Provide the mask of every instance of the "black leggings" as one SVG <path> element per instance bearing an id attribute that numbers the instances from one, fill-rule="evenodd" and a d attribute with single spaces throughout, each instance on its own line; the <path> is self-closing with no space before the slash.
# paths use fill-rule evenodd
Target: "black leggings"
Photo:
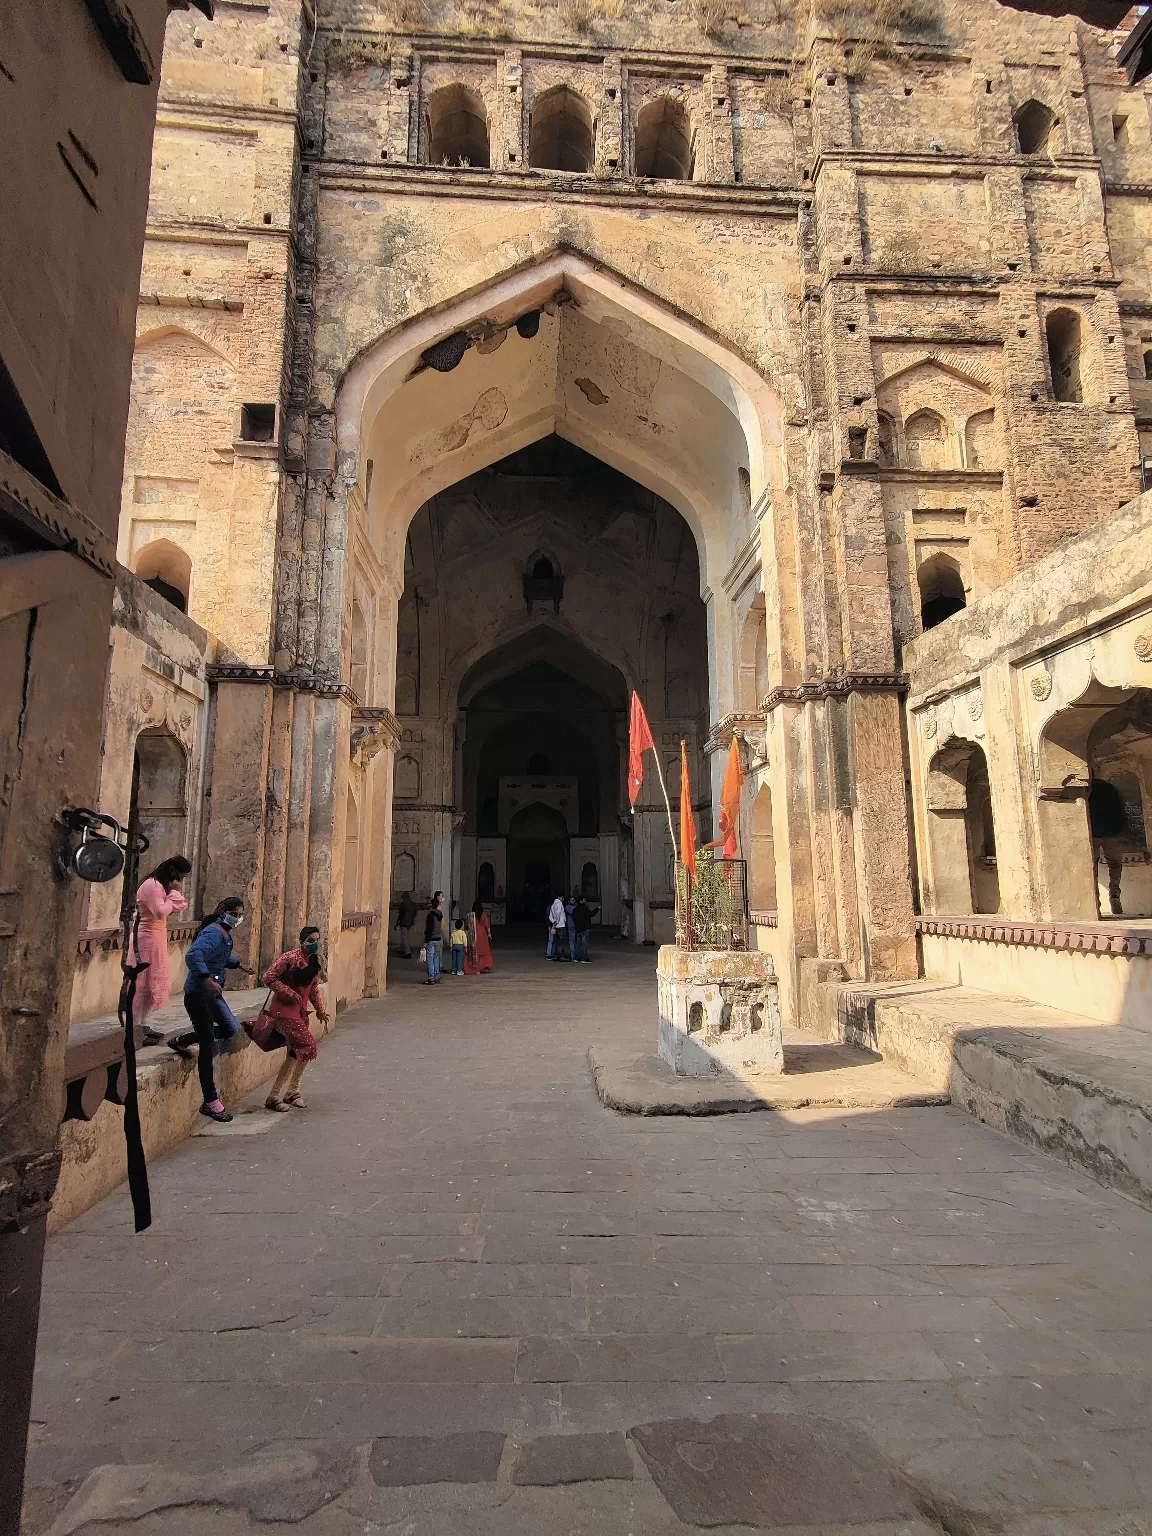
<path id="1" fill-rule="evenodd" d="M 215 1050 L 215 1027 L 214 998 L 205 989 L 185 994 L 183 1000 L 185 1009 L 193 1026 L 193 1034 L 198 1047 L 197 1067 L 204 1103 L 213 1103 L 218 1099 L 213 1070 Z M 184 1043 L 188 1037 L 182 1035 L 179 1042 Z"/>

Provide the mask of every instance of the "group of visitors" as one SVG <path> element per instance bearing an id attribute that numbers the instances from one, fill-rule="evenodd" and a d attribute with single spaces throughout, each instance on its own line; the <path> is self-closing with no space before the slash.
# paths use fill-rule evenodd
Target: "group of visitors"
<path id="1" fill-rule="evenodd" d="M 217 1046 L 235 1036 L 241 1027 L 227 1002 L 224 989 L 228 972 L 235 969 L 250 977 L 257 973 L 233 955 L 234 932 L 245 920 L 245 903 L 240 896 L 225 897 L 201 922 L 185 958 L 184 1008 L 193 1027 L 168 1039 L 166 1045 L 183 1058 L 196 1061 L 202 1097 L 201 1114 L 223 1124 L 233 1119 L 220 1098 L 213 1073 Z M 298 947 L 279 955 L 261 978 L 270 991 L 263 1012 L 288 1049 L 265 1106 L 275 1112 L 306 1108 L 300 1086 L 305 1067 L 319 1052 L 308 1021 L 309 1007 L 323 1026 L 329 1017 L 320 989 L 322 933 L 314 924 L 300 930 Z M 182 886 L 192 867 L 187 859 L 176 857 L 163 861 L 139 887 L 132 961 L 144 966 L 136 989 L 135 1014 L 153 1041 L 164 1037 L 147 1026 L 147 1016 L 168 1001 L 171 979 L 168 952 L 167 917 L 188 909 Z"/>
<path id="2" fill-rule="evenodd" d="M 451 952 L 453 977 L 493 972 L 494 966 L 491 945 L 491 922 L 479 897 L 465 918 L 455 912 L 445 935 L 444 892 L 435 891 L 430 901 L 425 922 L 422 957 L 426 964 L 425 986 L 438 984 L 442 974 L 442 953 L 446 939 Z M 411 954 L 411 932 L 417 909 L 409 893 L 404 893 L 399 906 L 397 923 L 404 943 L 402 952 L 408 959 Z"/>
<path id="3" fill-rule="evenodd" d="M 548 910 L 548 937 L 546 958 L 559 962 L 590 963 L 589 949 L 594 917 L 599 909 L 590 906 L 582 892 L 576 891 L 566 899 L 561 893 L 555 896 Z"/>

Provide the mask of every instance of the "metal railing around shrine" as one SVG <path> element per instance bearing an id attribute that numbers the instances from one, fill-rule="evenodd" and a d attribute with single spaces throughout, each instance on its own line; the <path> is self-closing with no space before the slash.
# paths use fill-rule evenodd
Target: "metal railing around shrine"
<path id="1" fill-rule="evenodd" d="M 747 866 L 745 861 L 716 859 L 703 852 L 697 856 L 695 876 L 679 861 L 676 867 L 676 943 L 681 948 L 689 950 L 746 950 L 748 946 Z"/>

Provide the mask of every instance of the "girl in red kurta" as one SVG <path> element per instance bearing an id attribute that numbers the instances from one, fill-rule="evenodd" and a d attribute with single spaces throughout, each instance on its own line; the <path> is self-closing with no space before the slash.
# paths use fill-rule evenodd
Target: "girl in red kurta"
<path id="1" fill-rule="evenodd" d="M 148 968 L 140 974 L 134 1004 L 134 1016 L 138 1023 L 145 1024 L 148 1014 L 168 1003 L 171 986 L 167 926 L 168 915 L 187 911 L 188 903 L 182 891 L 183 880 L 192 871 L 188 859 L 177 856 L 163 861 L 140 886 L 136 894 L 138 920 L 135 929 L 134 955 L 130 953 L 129 962 L 146 962 Z"/>
<path id="2" fill-rule="evenodd" d="M 321 968 L 319 958 L 320 928 L 306 925 L 300 932 L 300 947 L 279 956 L 264 974 L 263 981 L 273 992 L 266 1011 L 287 1043 L 288 1051 L 266 1103 L 266 1108 L 279 1112 L 306 1107 L 300 1091 L 300 1084 L 306 1065 L 318 1055 L 317 1043 L 308 1024 L 308 1007 L 312 1008 L 321 1023 L 326 1024 L 329 1018 L 318 984 Z"/>

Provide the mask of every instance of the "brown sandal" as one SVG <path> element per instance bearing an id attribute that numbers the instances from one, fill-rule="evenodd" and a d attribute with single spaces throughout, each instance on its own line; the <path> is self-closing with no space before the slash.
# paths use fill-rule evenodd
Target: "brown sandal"
<path id="1" fill-rule="evenodd" d="M 302 1096 L 299 1092 L 289 1092 L 284 1095 L 284 1106 L 299 1109 L 306 1109 L 307 1105 Z"/>
<path id="2" fill-rule="evenodd" d="M 288 1112 L 289 1108 L 288 1104 L 273 1096 L 269 1096 L 265 1103 L 265 1109 L 276 1112 Z"/>

